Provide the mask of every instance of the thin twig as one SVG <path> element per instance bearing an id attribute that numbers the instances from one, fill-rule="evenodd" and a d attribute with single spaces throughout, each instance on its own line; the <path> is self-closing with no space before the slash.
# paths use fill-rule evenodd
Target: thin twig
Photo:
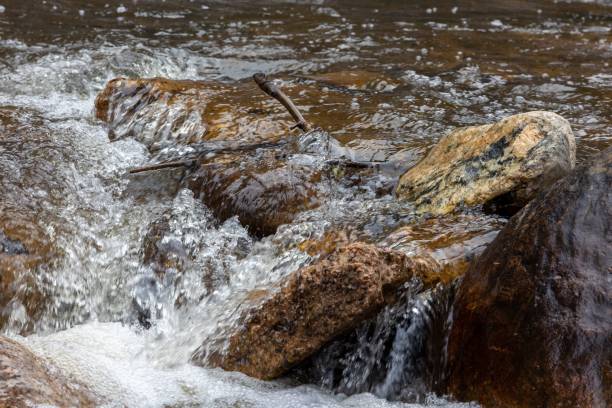
<path id="1" fill-rule="evenodd" d="M 296 122 L 295 126 L 305 132 L 310 131 L 311 127 L 306 121 L 292 101 L 276 86 L 272 80 L 262 73 L 257 73 L 253 75 L 253 79 L 264 92 L 279 101 L 288 111 Z"/>
<path id="2" fill-rule="evenodd" d="M 197 151 L 197 145 L 191 145 L 196 148 L 196 152 L 189 157 L 181 160 L 173 160 L 130 169 L 128 173 L 132 174 L 169 168 L 188 167 L 192 165 L 204 156 L 211 153 L 216 154 L 248 151 L 250 150 L 278 148 L 288 143 L 287 141 L 283 141 L 279 142 L 267 142 L 245 145 L 237 145 L 214 148 L 207 148 Z"/>
<path id="3" fill-rule="evenodd" d="M 145 166 L 140 167 L 136 167 L 129 170 L 129 174 L 133 174 L 169 168 L 189 167 L 196 159 L 189 159 L 187 160 L 182 160 L 167 162 Z"/>

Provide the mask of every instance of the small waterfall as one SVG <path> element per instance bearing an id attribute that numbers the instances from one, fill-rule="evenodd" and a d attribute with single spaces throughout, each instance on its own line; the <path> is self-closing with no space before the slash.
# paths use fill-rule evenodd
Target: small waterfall
<path id="1" fill-rule="evenodd" d="M 449 327 L 448 316 L 454 292 L 454 284 L 440 285 L 433 289 L 422 292 L 418 282 L 413 281 L 406 284 L 399 300 L 396 304 L 385 308 L 380 314 L 366 322 L 352 333 L 332 343 L 296 371 L 298 375 L 305 375 L 324 387 L 336 392 L 350 395 L 365 392 L 369 392 L 385 399 L 418 402 L 425 402 L 431 392 L 442 389 L 444 378 L 445 356 L 444 350 Z"/>

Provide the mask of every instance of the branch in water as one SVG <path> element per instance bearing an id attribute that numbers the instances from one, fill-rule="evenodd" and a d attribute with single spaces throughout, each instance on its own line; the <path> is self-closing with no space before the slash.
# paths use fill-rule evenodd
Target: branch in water
<path id="1" fill-rule="evenodd" d="M 188 167 L 194 164 L 198 160 L 204 156 L 213 153 L 217 154 L 224 153 L 240 152 L 261 149 L 271 149 L 281 147 L 289 142 L 284 141 L 279 142 L 267 142 L 245 145 L 238 145 L 213 148 L 206 148 L 199 151 L 196 150 L 195 155 L 192 154 L 191 157 L 181 160 L 174 160 L 130 169 L 128 173 L 132 174 L 169 168 Z M 193 146 L 197 149 L 197 145 Z"/>
<path id="2" fill-rule="evenodd" d="M 306 132 L 310 130 L 311 126 L 306 121 L 297 108 L 289 98 L 263 73 L 257 73 L 253 75 L 253 79 L 264 92 L 279 101 L 288 111 L 296 122 L 295 126 Z"/>
<path id="3" fill-rule="evenodd" d="M 129 170 L 129 173 L 132 174 L 157 170 L 169 168 L 188 167 L 194 163 L 195 159 L 184 160 L 174 161 L 145 166 L 133 168 Z"/>

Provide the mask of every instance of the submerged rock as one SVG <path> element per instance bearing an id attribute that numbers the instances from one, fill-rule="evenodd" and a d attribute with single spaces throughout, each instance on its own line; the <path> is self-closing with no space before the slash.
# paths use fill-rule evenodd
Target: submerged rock
<path id="1" fill-rule="evenodd" d="M 396 191 L 399 198 L 415 201 L 418 211 L 442 214 L 451 212 L 459 205 L 489 204 L 498 210 L 510 212 L 523 206 L 537 194 L 570 171 L 575 165 L 575 140 L 569 124 L 565 119 L 551 112 L 531 112 L 508 117 L 495 124 L 462 128 L 448 134 L 415 166 L 407 171 L 400 179 Z"/>
<path id="2" fill-rule="evenodd" d="M 24 334 L 30 331 L 34 323 L 40 316 L 46 306 L 47 294 L 40 282 L 40 270 L 48 265 L 55 257 L 48 238 L 33 221 L 25 219 L 20 219 L 15 215 L 5 218 L 8 214 L 0 214 L 0 329 L 9 327 Z"/>
<path id="3" fill-rule="evenodd" d="M 37 356 L 24 346 L 15 341 L 0 335 L 0 407 L 23 408 L 34 406 L 83 407 L 96 407 L 95 399 L 91 393 L 82 386 L 67 379 L 54 367 L 49 366 L 46 362 Z"/>
<path id="4" fill-rule="evenodd" d="M 210 351 L 205 344 L 193 354 L 193 361 L 199 364 L 214 366 L 233 371 L 240 371 L 248 375 L 262 379 L 271 379 L 279 376 L 317 351 L 335 337 L 344 334 L 397 299 L 396 289 L 411 278 L 422 279 L 424 287 L 430 287 L 444 278 L 439 273 L 439 266 L 433 259 L 426 257 L 409 257 L 400 252 L 380 249 L 371 245 L 356 243 L 336 250 L 313 265 L 298 270 L 283 283 L 280 289 L 260 304 L 248 310 L 227 338 L 227 342 L 222 349 Z"/>
<path id="5" fill-rule="evenodd" d="M 53 229 L 57 223 L 57 214 L 50 207 L 63 204 L 65 181 L 61 175 L 55 176 L 57 161 L 68 161 L 63 144 L 55 140 L 37 112 L 27 109 L 6 106 L 0 108 L 0 192 L 0 328 L 23 334 L 29 333 L 46 308 L 49 295 L 45 280 L 45 273 L 59 257 L 60 252 L 51 236 L 52 232 L 62 232 L 61 228 Z"/>
<path id="6" fill-rule="evenodd" d="M 180 80 L 171 80 L 163 78 L 141 78 L 137 79 L 117 78 L 108 82 L 105 88 L 96 98 L 95 107 L 96 117 L 108 124 L 110 140 L 132 137 L 144 144 L 152 151 L 175 145 L 187 145 L 210 140 L 239 140 L 250 143 L 277 138 L 284 134 L 292 124 L 290 117 L 268 111 L 271 102 L 265 98 L 253 83 L 232 85 L 215 82 Z"/>
<path id="7" fill-rule="evenodd" d="M 486 407 L 603 407 L 612 405 L 612 289 L 610 283 L 612 262 L 612 147 L 594 159 L 590 165 L 577 169 L 532 202 L 513 218 L 465 275 L 456 298 L 448 349 L 450 369 L 449 392 L 461 400 L 477 400 Z"/>

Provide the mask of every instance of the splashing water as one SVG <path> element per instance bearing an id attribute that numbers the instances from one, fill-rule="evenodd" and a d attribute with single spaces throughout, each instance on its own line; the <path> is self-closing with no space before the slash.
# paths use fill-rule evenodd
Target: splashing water
<path id="1" fill-rule="evenodd" d="M 610 75 L 609 7 L 604 3 L 570 3 L 511 11 L 500 1 L 481 9 L 443 1 L 434 9 L 385 10 L 383 4 L 358 2 L 326 6 L 294 2 L 253 5 L 231 2 L 189 3 L 172 1 L 105 7 L 105 2 L 69 0 L 48 2 L 27 11 L 23 2 L 4 0 L 0 20 L 0 252 L 23 252 L 34 248 L 45 255 L 18 281 L 19 290 L 4 312 L 8 318 L 3 330 L 106 399 L 107 406 L 153 407 L 178 406 L 235 407 L 378 407 L 467 406 L 432 397 L 444 375 L 444 339 L 452 290 L 446 286 L 422 293 L 415 281 L 406 287 L 402 300 L 345 337 L 334 342 L 301 368 L 312 385 L 298 385 L 297 375 L 266 383 L 239 374 L 189 365 L 190 354 L 203 343 L 222 347 L 226 330 L 236 324 L 242 309 L 258 301 L 252 293 L 271 294 L 285 277 L 318 256 L 299 249 L 301 242 L 323 240 L 329 232 L 344 231 L 350 240 L 362 240 L 412 253 L 430 251 L 441 261 L 458 258 L 489 243 L 504 221 L 478 212 L 418 229 L 403 228 L 417 221 L 409 203 L 399 203 L 382 191 L 404 169 L 415 163 L 443 132 L 458 126 L 489 122 L 520 111 L 543 109 L 556 111 L 570 120 L 577 136 L 579 161 L 610 144 Z M 247 108 L 262 96 L 255 92 L 241 95 L 246 78 L 259 70 L 284 77 L 283 86 L 309 118 L 338 140 L 337 149 L 355 160 L 387 161 L 397 166 L 353 183 L 334 184 L 322 207 L 303 213 L 272 235 L 258 241 L 233 217 L 220 223 L 191 192 L 177 187 L 183 174 L 170 171 L 152 176 L 128 177 L 127 169 L 155 160 L 148 142 L 127 136 L 111 143 L 106 130 L 93 116 L 94 97 L 112 77 L 129 76 L 203 80 L 242 86 L 230 96 Z M 200 118 L 171 110 L 166 117 L 184 124 L 155 140 L 168 156 L 183 151 L 173 149 L 173 134 L 192 135 L 202 126 Z M 317 162 L 329 148 L 313 141 L 308 150 L 290 160 Z M 26 244 L 3 238 L 14 221 L 30 234 Z M 166 254 L 164 268 L 146 256 L 148 238 Z M 27 300 L 40 299 L 43 306 L 33 307 Z M 151 325 L 147 331 L 137 323 L 139 319 Z M 160 112 L 151 105 L 150 117 Z M 493 47 L 497 40 L 508 47 Z"/>

